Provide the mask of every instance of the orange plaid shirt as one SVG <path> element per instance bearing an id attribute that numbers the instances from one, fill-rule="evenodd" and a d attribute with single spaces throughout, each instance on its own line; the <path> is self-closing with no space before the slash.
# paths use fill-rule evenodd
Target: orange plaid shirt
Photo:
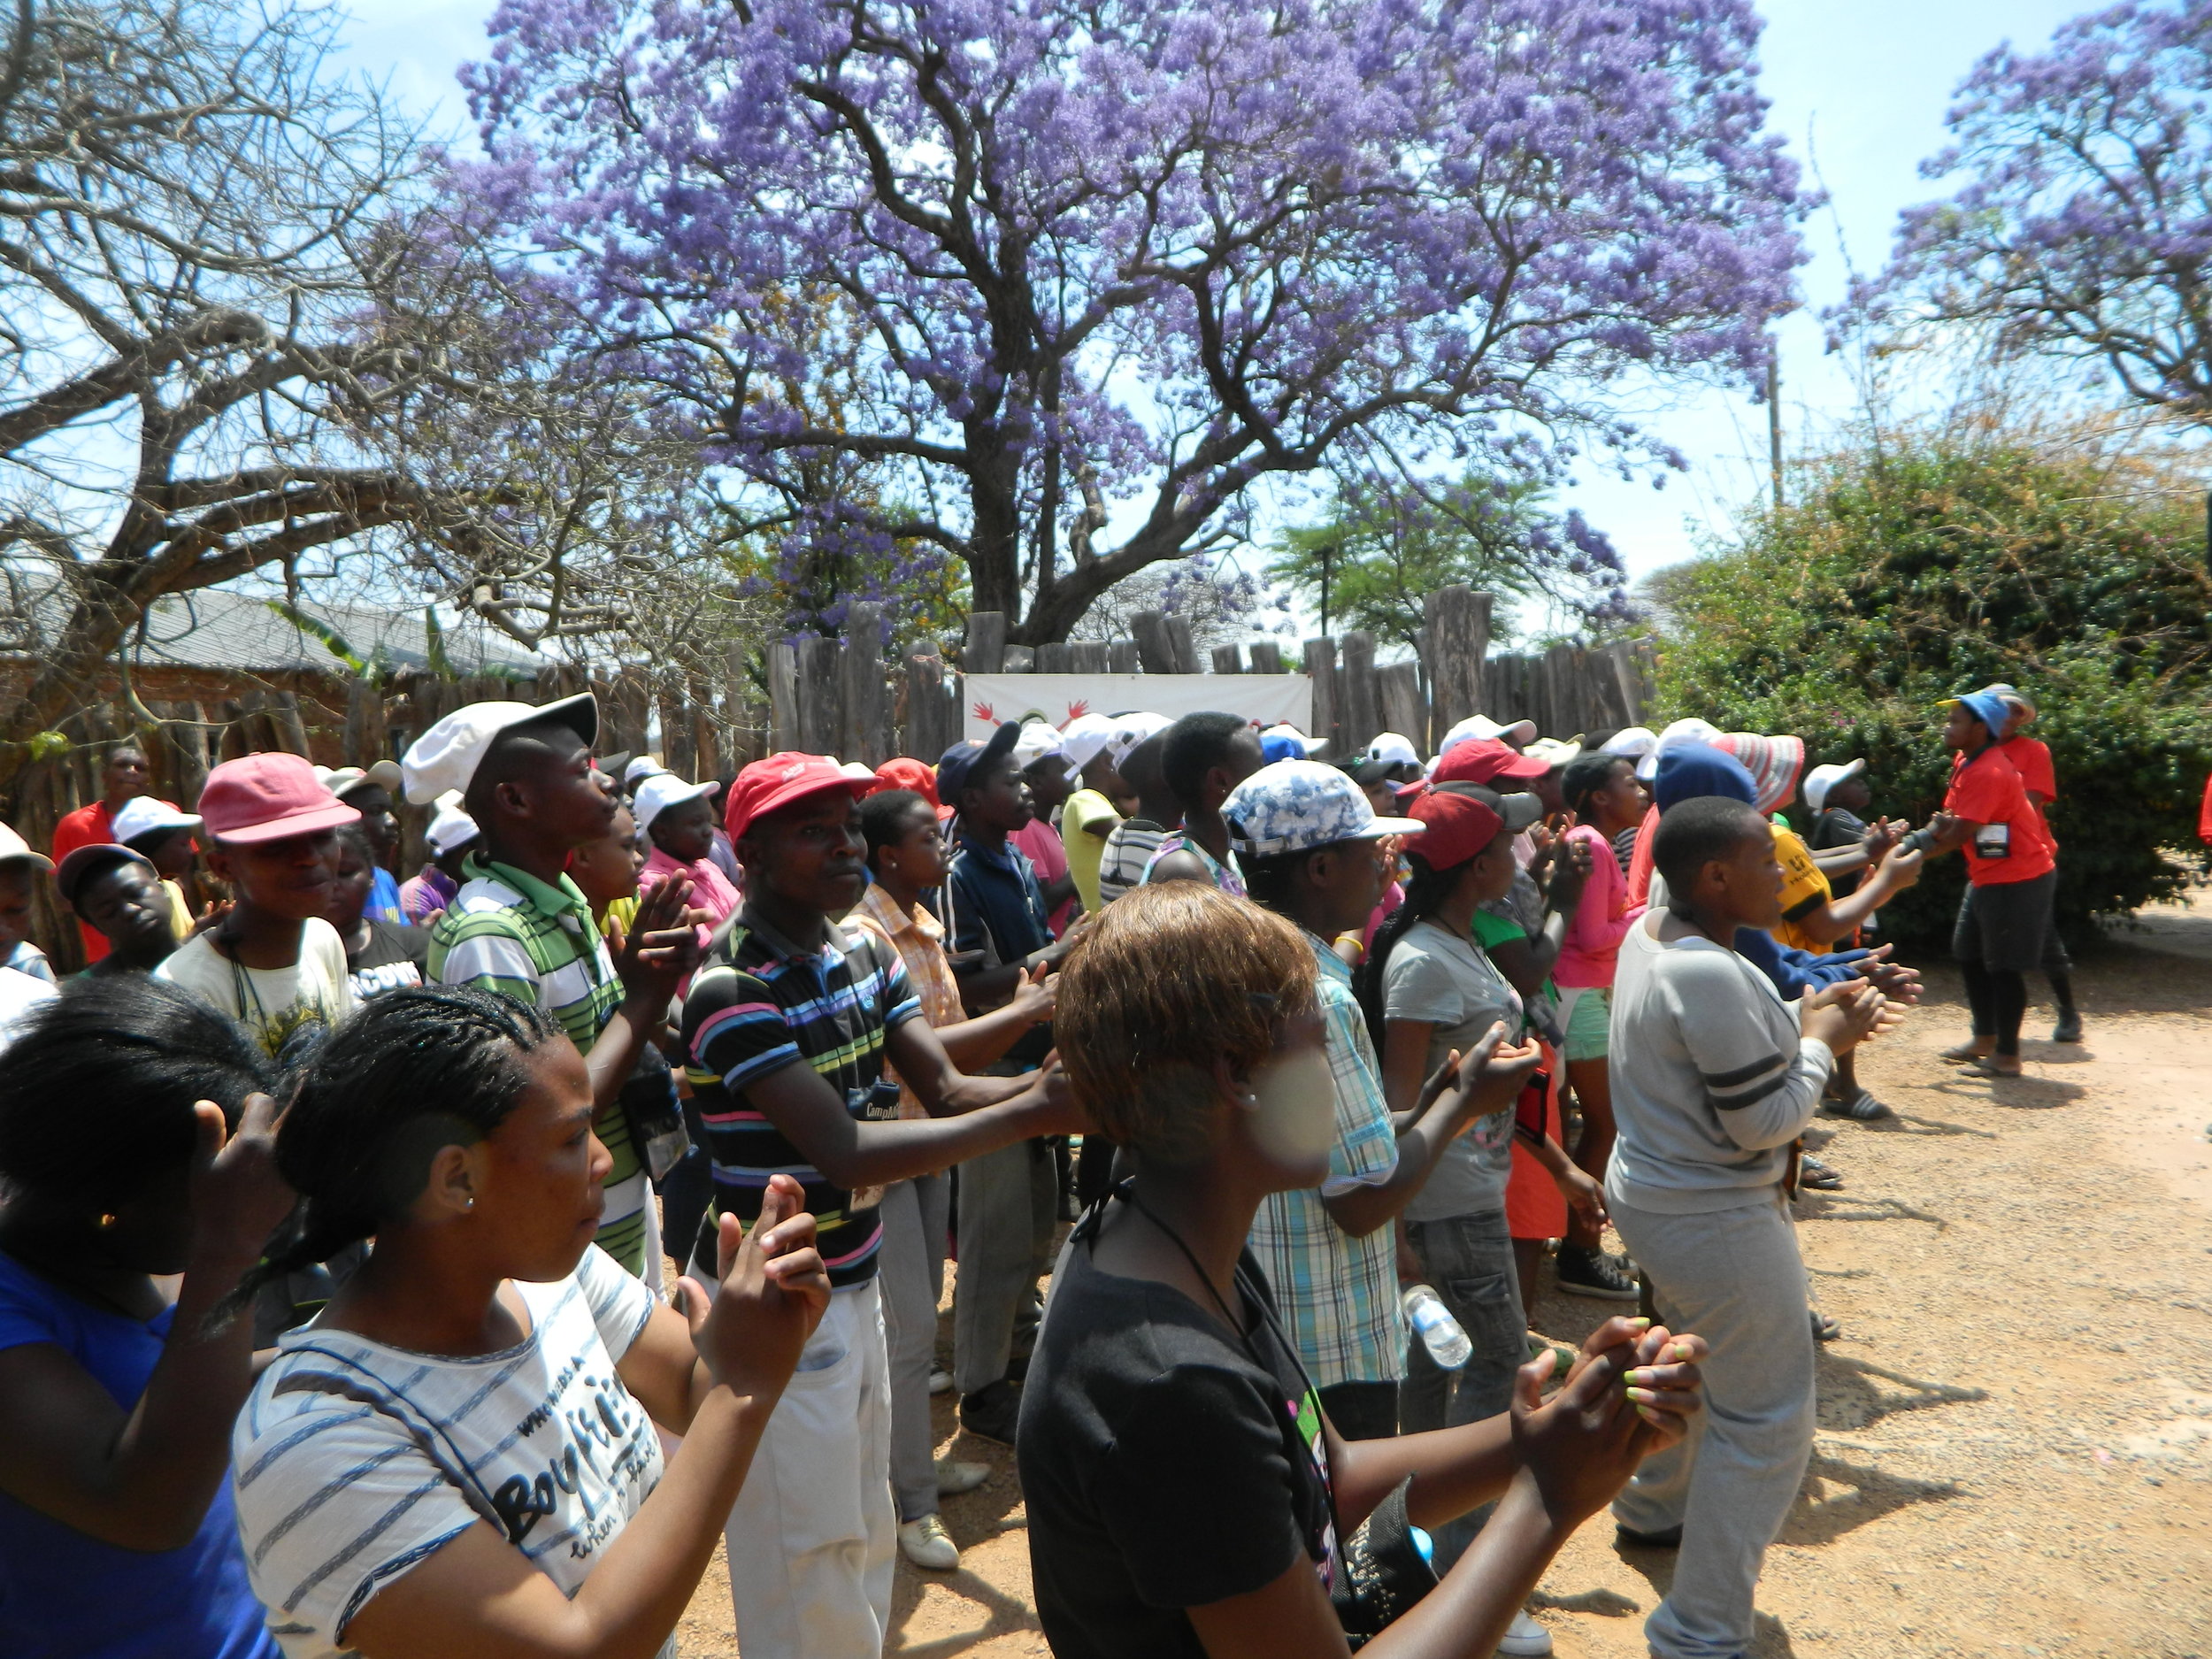
<path id="1" fill-rule="evenodd" d="M 918 905 L 908 915 L 882 887 L 872 881 L 860 902 L 847 918 L 880 933 L 900 954 L 926 1020 L 935 1028 L 962 1023 L 968 1018 L 942 943 L 943 927 L 926 909 Z M 899 1079 L 899 1112 L 902 1119 L 921 1119 L 929 1115 L 913 1091 Z M 885 1074 L 896 1079 L 895 1068 L 886 1060 Z"/>

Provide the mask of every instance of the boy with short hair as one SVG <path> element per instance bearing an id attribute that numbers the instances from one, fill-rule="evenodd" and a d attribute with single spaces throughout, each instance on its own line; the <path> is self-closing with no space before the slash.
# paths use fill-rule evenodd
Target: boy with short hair
<path id="1" fill-rule="evenodd" d="M 771 1171 L 790 1171 L 803 1184 L 833 1288 L 832 1302 L 769 1421 L 727 1528 L 729 1577 L 747 1659 L 858 1659 L 879 1652 L 890 1624 L 895 1522 L 889 1486 L 890 1415 L 887 1356 L 876 1279 L 883 1187 L 1004 1146 L 1085 1126 L 1057 1071 L 1018 1078 L 970 1078 L 955 1068 L 925 1019 L 898 952 L 879 933 L 836 922 L 859 902 L 867 881 L 856 796 L 866 789 L 828 758 L 786 752 L 747 766 L 732 789 L 727 822 L 749 880 L 745 902 L 717 938 L 684 1002 L 683 1031 L 688 1075 L 714 1156 L 717 1209 L 751 1220 Z M 887 1060 L 933 1116 L 902 1120 Z"/>
<path id="2" fill-rule="evenodd" d="M 1181 717 L 1164 735 L 1161 757 L 1162 780 L 1180 808 L 1181 826 L 1165 835 L 1146 869 L 1145 882 L 1174 879 L 1205 880 L 1233 896 L 1245 896 L 1245 887 L 1222 808 L 1231 793 L 1265 763 L 1259 733 L 1243 718 L 1225 712 L 1202 711 Z"/>
<path id="3" fill-rule="evenodd" d="M 141 853 L 123 846 L 95 844 L 77 849 L 64 859 L 56 875 L 57 890 L 79 919 L 96 928 L 110 943 L 109 952 L 84 971 L 88 976 L 152 972 L 178 949 L 178 940 L 172 927 L 168 896 L 152 863 Z"/>
<path id="4" fill-rule="evenodd" d="M 1797 1493 L 1813 1442 L 1814 1363 L 1806 1277 L 1785 1201 L 1789 1148 L 1812 1119 L 1835 1056 L 1896 1018 L 1876 987 L 1858 981 L 1806 993 L 1796 1010 L 1735 947 L 1741 929 L 1770 930 L 1781 921 L 1783 878 L 1770 824 L 1747 803 L 1713 794 L 1674 803 L 1659 820 L 1652 853 L 1669 904 L 1634 923 L 1619 947 L 1612 1016 L 1613 1096 L 1617 1133 L 1604 1187 L 1610 1217 L 1652 1286 L 1662 1324 L 1698 1330 L 1713 1345 L 1702 1433 L 1649 1458 L 1613 1504 L 1624 1545 L 1680 1549 L 1671 1586 L 1643 1632 L 1655 1659 L 1700 1659 L 1747 1650 L 1753 1638 L 1753 1595 L 1762 1561 Z"/>
<path id="5" fill-rule="evenodd" d="M 596 1242 L 634 1276 L 657 1285 L 661 1271 L 643 1148 L 634 1139 L 619 1098 L 649 1037 L 664 1025 L 675 987 L 697 961 L 699 913 L 685 909 L 689 882 L 680 877 L 664 881 L 642 900 L 636 926 L 618 956 L 608 951 L 585 896 L 564 871 L 572 849 L 603 835 L 618 803 L 595 782 L 589 748 L 599 729 L 596 702 L 587 693 L 540 706 L 511 702 L 472 703 L 442 718 L 415 741 L 402 762 L 410 801 L 424 805 L 457 788 L 481 834 L 480 847 L 463 864 L 464 883 L 432 932 L 426 972 L 431 983 L 471 985 L 534 1002 L 559 1024 L 585 1060 L 598 1110 L 594 1127 L 613 1160 L 602 1186 L 603 1210 Z"/>
<path id="6" fill-rule="evenodd" d="M 197 804 L 210 842 L 206 855 L 210 871 L 234 894 L 232 908 L 219 923 L 188 940 L 153 972 L 238 1019 L 273 1056 L 304 1027 L 334 1025 L 355 1007 L 342 941 L 326 920 L 338 828 L 358 821 L 359 812 L 334 798 L 303 757 L 265 752 L 223 763 L 211 770 Z"/>

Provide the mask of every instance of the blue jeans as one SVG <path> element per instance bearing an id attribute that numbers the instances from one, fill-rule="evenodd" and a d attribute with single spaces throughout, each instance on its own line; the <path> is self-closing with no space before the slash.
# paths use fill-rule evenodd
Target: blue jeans
<path id="1" fill-rule="evenodd" d="M 1466 1365 L 1455 1374 L 1435 1365 L 1417 1335 L 1410 1340 L 1408 1375 L 1400 1388 L 1400 1432 L 1414 1433 L 1480 1421 L 1509 1409 L 1517 1370 L 1528 1358 L 1526 1318 L 1520 1300 L 1507 1217 L 1501 1211 L 1407 1223 L 1409 1240 L 1431 1285 L 1470 1338 L 1472 1351 Z M 1480 1527 L 1481 1510 L 1435 1528 L 1436 1563 L 1440 1572 L 1455 1562 Z"/>

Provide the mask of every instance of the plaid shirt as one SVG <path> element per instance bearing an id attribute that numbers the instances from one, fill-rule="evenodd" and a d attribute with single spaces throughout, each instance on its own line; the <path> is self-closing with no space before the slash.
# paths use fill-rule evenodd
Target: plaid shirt
<path id="1" fill-rule="evenodd" d="M 942 944 L 944 928 L 925 907 L 918 905 L 910 916 L 880 885 L 872 882 L 863 898 L 847 919 L 879 931 L 897 949 L 925 1018 L 934 1028 L 964 1023 L 968 1017 Z M 929 1115 L 917 1095 L 901 1080 L 898 1114 L 902 1120 L 923 1119 Z M 885 1076 L 896 1079 L 895 1068 L 886 1064 Z"/>
<path id="2" fill-rule="evenodd" d="M 464 883 L 431 933 L 426 967 L 430 982 L 462 984 L 509 995 L 538 1007 L 561 1026 L 580 1052 L 588 1054 L 623 1000 L 623 989 L 585 896 L 565 874 L 551 887 L 518 869 L 472 855 L 464 864 Z M 634 1275 L 643 1277 L 647 1267 L 647 1210 L 651 1190 L 618 1101 L 602 1107 L 593 1126 L 614 1161 L 604 1183 L 603 1219 L 595 1241 Z"/>
<path id="3" fill-rule="evenodd" d="M 1406 1333 L 1396 1280 L 1394 1229 L 1386 1225 L 1358 1239 L 1343 1233 L 1324 1207 L 1323 1197 L 1386 1181 L 1397 1168 L 1395 1137 L 1366 1025 L 1354 992 L 1350 971 L 1324 941 L 1307 934 L 1318 964 L 1317 992 L 1325 1026 L 1325 1048 L 1336 1090 L 1336 1140 L 1322 1187 L 1271 1194 L 1263 1202 L 1248 1241 L 1274 1292 L 1284 1327 L 1318 1388 L 1349 1381 L 1395 1381 L 1403 1378 Z"/>

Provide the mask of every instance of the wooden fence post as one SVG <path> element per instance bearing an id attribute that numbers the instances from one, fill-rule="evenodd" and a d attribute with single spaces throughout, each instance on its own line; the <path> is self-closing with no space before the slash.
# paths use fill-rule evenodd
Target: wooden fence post
<path id="1" fill-rule="evenodd" d="M 1427 713 L 1422 699 L 1418 664 L 1410 660 L 1381 666 L 1376 672 L 1382 727 L 1407 737 L 1419 752 L 1428 753 Z"/>
<path id="2" fill-rule="evenodd" d="M 680 684 L 664 676 L 655 688 L 660 733 L 662 764 L 685 781 L 695 781 L 695 752 L 687 710 Z"/>
<path id="3" fill-rule="evenodd" d="M 1242 674 L 1244 671 L 1241 648 L 1235 643 L 1211 647 L 1210 654 L 1213 672 L 1217 674 Z"/>
<path id="4" fill-rule="evenodd" d="M 1333 640 L 1325 636 L 1305 640 L 1303 646 L 1303 669 L 1311 680 L 1311 718 L 1314 725 L 1309 735 L 1327 739 L 1331 746 L 1328 752 L 1332 758 L 1342 758 L 1346 754 L 1337 695 L 1336 650 Z"/>
<path id="5" fill-rule="evenodd" d="M 841 641 L 818 635 L 806 635 L 796 641 L 797 726 L 796 745 L 802 752 L 834 757 L 841 738 L 842 719 L 840 691 Z"/>
<path id="6" fill-rule="evenodd" d="M 877 602 L 864 601 L 854 603 L 848 612 L 841 657 L 841 719 L 839 759 L 859 761 L 873 769 L 889 758 L 888 720 L 881 647 L 882 631 L 881 607 Z"/>
<path id="7" fill-rule="evenodd" d="M 1341 696 L 1340 716 L 1342 733 L 1342 753 L 1348 755 L 1366 746 L 1380 731 L 1380 708 L 1374 662 L 1374 638 L 1369 630 L 1351 630 L 1341 640 Z"/>
<path id="8" fill-rule="evenodd" d="M 1184 674 L 1194 674 L 1202 672 L 1188 619 L 1180 616 L 1169 616 L 1166 620 L 1166 628 L 1171 646 L 1175 666 L 1172 672 Z"/>
<path id="9" fill-rule="evenodd" d="M 947 695 L 944 664 L 937 656 L 915 653 L 907 658 L 907 718 L 903 752 L 931 763 L 955 741 L 957 710 Z"/>
<path id="10" fill-rule="evenodd" d="M 1110 642 L 1108 649 L 1109 672 L 1118 674 L 1132 674 L 1142 672 L 1141 661 L 1137 642 L 1133 640 L 1118 640 Z"/>
<path id="11" fill-rule="evenodd" d="M 1141 672 L 1150 673 L 1171 673 L 1179 672 L 1175 647 L 1168 629 L 1167 618 L 1157 610 L 1136 612 L 1131 620 Z"/>
<path id="12" fill-rule="evenodd" d="M 1484 672 L 1489 641 L 1493 595 L 1476 592 L 1463 585 L 1453 585 L 1425 596 L 1425 605 L 1427 635 L 1425 662 L 1428 672 L 1432 718 L 1439 734 L 1485 708 Z"/>
<path id="13" fill-rule="evenodd" d="M 1035 653 L 1033 648 L 1024 645 L 1015 644 L 1005 647 L 1000 672 L 1010 673 L 1025 673 L 1033 672 L 1035 666 Z"/>
<path id="14" fill-rule="evenodd" d="M 1049 641 L 1034 648 L 1034 672 L 1057 674 L 1070 672 L 1070 648 L 1065 642 Z"/>
<path id="15" fill-rule="evenodd" d="M 1091 674 L 1101 674 L 1110 672 L 1111 662 L 1109 644 L 1104 641 L 1091 641 L 1069 643 L 1069 666 L 1066 672 Z"/>
<path id="16" fill-rule="evenodd" d="M 995 611 L 973 611 L 970 613 L 961 664 L 964 673 L 994 673 L 1003 672 L 1007 627 L 1005 614 Z"/>
<path id="17" fill-rule="evenodd" d="M 792 642 L 780 641 L 771 643 L 768 651 L 768 673 L 770 687 L 770 720 L 768 741 L 772 754 L 798 749 L 798 692 L 796 648 Z"/>
<path id="18" fill-rule="evenodd" d="M 1248 648 L 1251 672 L 1256 674 L 1280 675 L 1284 671 L 1279 647 L 1274 641 L 1260 641 L 1252 642 Z"/>

